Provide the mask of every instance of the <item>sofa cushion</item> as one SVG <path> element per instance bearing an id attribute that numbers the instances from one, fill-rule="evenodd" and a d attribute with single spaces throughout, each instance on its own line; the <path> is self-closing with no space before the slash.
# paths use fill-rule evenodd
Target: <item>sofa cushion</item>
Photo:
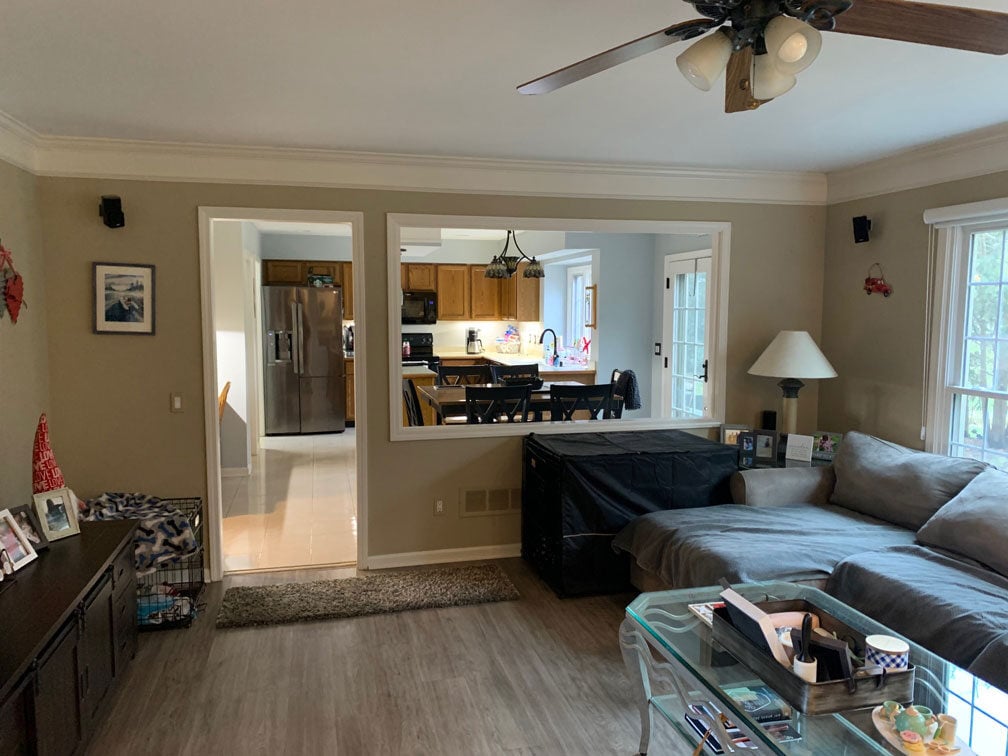
<path id="1" fill-rule="evenodd" d="M 993 685 L 1002 691 L 1008 691 L 1008 633 L 1005 633 L 987 646 L 968 668 L 969 672 Z"/>
<path id="2" fill-rule="evenodd" d="M 958 666 L 968 668 L 981 653 L 1008 630 L 1008 579 L 982 567 L 923 546 L 893 546 L 880 551 L 856 554 L 840 562 L 827 582 L 826 592 Z"/>
<path id="3" fill-rule="evenodd" d="M 956 496 L 942 507 L 918 530 L 917 539 L 922 544 L 933 546 L 960 554 L 987 565 L 1003 575 L 1008 576 L 1008 480 L 1008 473 L 991 468 L 982 472 L 975 478 Z"/>
<path id="4" fill-rule="evenodd" d="M 656 512 L 636 518 L 616 536 L 613 547 L 631 554 L 641 568 L 657 576 L 666 586 L 681 588 L 715 585 L 721 577 L 734 583 L 768 580 L 801 581 L 826 579 L 838 561 L 853 553 L 900 544 L 913 544 L 915 533 L 835 506 L 788 503 L 771 507 L 727 505 Z"/>
<path id="5" fill-rule="evenodd" d="M 960 492 L 973 478 L 987 467 L 984 463 L 964 458 L 956 458 L 916 451 L 858 432 L 846 434 L 834 460 L 836 483 L 830 503 L 914 530 L 918 529 L 941 507 Z"/>

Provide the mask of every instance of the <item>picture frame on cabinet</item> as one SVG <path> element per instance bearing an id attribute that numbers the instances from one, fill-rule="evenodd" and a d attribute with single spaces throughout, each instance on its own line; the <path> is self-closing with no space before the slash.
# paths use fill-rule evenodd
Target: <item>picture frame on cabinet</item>
<path id="1" fill-rule="evenodd" d="M 750 426 L 742 425 L 722 424 L 720 428 L 720 437 L 721 443 L 731 446 L 738 446 L 740 434 L 751 431 Z"/>
<path id="2" fill-rule="evenodd" d="M 93 266 L 94 290 L 93 315 L 93 329 L 95 334 L 114 334 L 153 335 L 155 331 L 155 266 L 143 264 L 122 264 L 95 262 Z"/>
<path id="3" fill-rule="evenodd" d="M 776 431 L 762 430 L 754 430 L 754 455 L 757 463 L 762 463 L 773 464 L 777 458 L 778 435 Z"/>
<path id="4" fill-rule="evenodd" d="M 37 514 L 30 505 L 21 505 L 10 510 L 19 526 L 37 553 L 48 549 L 49 543 L 39 521 Z"/>
<path id="5" fill-rule="evenodd" d="M 6 573 L 8 569 L 15 572 L 36 559 L 37 554 L 26 534 L 22 530 L 9 509 L 2 509 L 0 513 L 0 548 L 7 556 L 11 566 L 8 568 L 6 559 L 0 567 Z"/>
<path id="6" fill-rule="evenodd" d="M 44 535 L 50 542 L 71 536 L 79 534 L 80 530 L 73 497 L 68 487 L 56 490 L 34 494 L 33 498 L 35 510 Z"/>

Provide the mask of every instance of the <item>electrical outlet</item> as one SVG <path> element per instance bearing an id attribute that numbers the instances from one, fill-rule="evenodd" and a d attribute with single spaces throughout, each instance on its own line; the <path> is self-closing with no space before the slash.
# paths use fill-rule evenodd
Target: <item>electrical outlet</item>
<path id="1" fill-rule="evenodd" d="M 440 516 L 445 514 L 444 500 L 440 499 L 437 499 L 434 504 L 434 516 Z"/>

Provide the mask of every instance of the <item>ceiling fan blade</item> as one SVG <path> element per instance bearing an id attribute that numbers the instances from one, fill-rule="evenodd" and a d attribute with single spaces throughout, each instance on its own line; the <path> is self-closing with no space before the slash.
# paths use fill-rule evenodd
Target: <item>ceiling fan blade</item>
<path id="1" fill-rule="evenodd" d="M 991 11 L 904 0 L 854 0 L 854 5 L 848 10 L 837 15 L 834 31 L 844 33 L 1001 55 L 1008 54 L 1008 14 Z"/>
<path id="2" fill-rule="evenodd" d="M 674 25 L 603 52 L 523 84 L 517 88 L 520 94 L 544 94 L 581 80 L 630 60 L 680 41 L 699 36 L 722 23 L 711 19 L 697 19 Z"/>
<path id="3" fill-rule="evenodd" d="M 757 100 L 752 93 L 752 77 L 754 53 L 751 47 L 747 47 L 742 50 L 733 53 L 729 61 L 726 72 L 725 113 L 734 113 L 754 110 L 771 100 Z"/>

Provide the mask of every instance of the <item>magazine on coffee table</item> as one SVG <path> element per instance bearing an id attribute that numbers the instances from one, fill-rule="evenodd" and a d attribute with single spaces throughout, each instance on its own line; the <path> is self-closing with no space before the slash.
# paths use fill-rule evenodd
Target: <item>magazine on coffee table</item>
<path id="1" fill-rule="evenodd" d="M 724 601 L 713 601 L 715 602 L 697 603 L 688 605 L 689 610 L 709 627 L 712 627 L 713 619 L 713 611 L 717 608 L 724 608 Z"/>

